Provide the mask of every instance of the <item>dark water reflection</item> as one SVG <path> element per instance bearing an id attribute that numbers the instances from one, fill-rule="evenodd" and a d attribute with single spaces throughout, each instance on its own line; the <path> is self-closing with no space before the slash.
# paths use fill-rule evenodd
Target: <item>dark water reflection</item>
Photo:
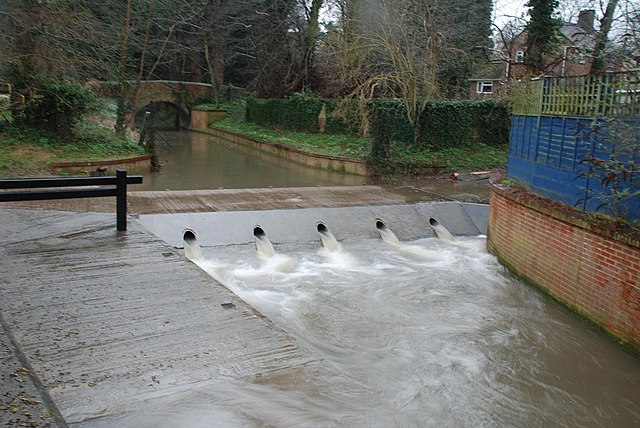
<path id="1" fill-rule="evenodd" d="M 365 183 L 365 177 L 330 172 L 308 167 L 268 154 L 249 151 L 218 138 L 204 134 L 186 131 L 164 131 L 158 135 L 158 154 L 162 167 L 160 172 L 144 174 L 144 182 L 136 190 L 176 190 L 261 188 L 358 185 Z"/>

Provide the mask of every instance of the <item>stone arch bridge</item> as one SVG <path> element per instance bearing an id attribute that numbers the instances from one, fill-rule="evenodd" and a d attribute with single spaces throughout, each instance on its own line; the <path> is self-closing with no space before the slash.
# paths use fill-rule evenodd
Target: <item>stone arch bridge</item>
<path id="1" fill-rule="evenodd" d="M 192 82 L 161 80 L 148 80 L 137 83 L 129 80 L 131 94 L 130 95 L 134 102 L 129 116 L 126 120 L 129 126 L 133 126 L 135 118 L 148 109 L 150 105 L 157 104 L 174 109 L 177 113 L 179 120 L 178 126 L 187 128 L 190 122 L 191 108 L 197 99 L 211 96 L 211 84 Z M 96 89 L 101 95 L 113 97 L 115 94 L 115 86 L 114 82 L 102 82 Z"/>

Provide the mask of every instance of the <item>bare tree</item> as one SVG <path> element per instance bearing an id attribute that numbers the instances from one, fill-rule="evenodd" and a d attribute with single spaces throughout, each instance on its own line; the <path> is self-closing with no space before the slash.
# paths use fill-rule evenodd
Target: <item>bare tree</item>
<path id="1" fill-rule="evenodd" d="M 434 9 L 423 2 L 413 0 L 398 9 L 389 8 L 388 21 L 382 26 L 376 38 L 372 40 L 375 49 L 384 53 L 386 60 L 375 79 L 387 84 L 392 91 L 399 91 L 405 104 L 407 118 L 414 131 L 414 144 L 419 140 L 420 119 L 428 103 L 438 92 L 438 67 L 442 60 L 443 46 L 443 41 L 436 28 Z"/>
<path id="2" fill-rule="evenodd" d="M 360 76 L 356 86 L 344 99 L 358 100 L 361 113 L 360 119 L 364 126 L 363 135 L 367 132 L 366 127 L 369 120 L 368 101 L 375 96 L 400 97 L 404 102 L 407 119 L 413 129 L 415 145 L 420 138 L 421 118 L 429 101 L 439 93 L 438 78 L 438 69 L 447 50 L 442 34 L 437 31 L 434 8 L 421 0 L 398 1 L 394 0 L 377 0 L 375 9 L 369 9 L 366 15 L 362 15 L 360 40 L 358 40 L 360 52 L 367 52 L 366 60 L 367 74 Z"/>
<path id="3" fill-rule="evenodd" d="M 591 68 L 590 75 L 599 75 L 606 71 L 605 60 L 605 54 L 608 42 L 609 36 L 613 21 L 615 10 L 619 0 L 608 0 L 606 9 L 604 15 L 600 21 L 600 29 L 597 35 Z"/>
<path id="4" fill-rule="evenodd" d="M 370 64 L 368 64 L 368 57 L 371 47 L 367 45 L 363 35 L 363 26 L 359 16 L 362 0 L 335 0 L 335 6 L 337 11 L 335 23 L 329 26 L 326 33 L 321 40 L 318 48 L 316 66 L 322 79 L 318 87 L 320 94 L 326 97 L 341 97 L 350 94 L 370 76 Z"/>

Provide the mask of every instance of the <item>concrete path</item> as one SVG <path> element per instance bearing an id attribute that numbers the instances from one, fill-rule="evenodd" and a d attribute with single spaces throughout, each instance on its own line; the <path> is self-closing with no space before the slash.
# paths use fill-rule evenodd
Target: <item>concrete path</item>
<path id="1" fill-rule="evenodd" d="M 2 397 L 3 421 L 8 424 L 12 415 L 30 412 L 27 400 L 41 405 L 41 413 L 53 415 L 53 419 L 36 421 L 36 426 L 65 425 L 56 415 L 59 410 L 68 424 L 78 424 L 155 397 L 176 393 L 204 382 L 221 382 L 226 379 L 250 379 L 270 372 L 295 368 L 314 360 L 294 340 L 185 258 L 176 250 L 130 223 L 127 233 L 116 233 L 112 214 L 70 214 L 65 212 L 0 208 L 0 286 L 3 327 L 10 333 L 31 367 L 2 366 L 10 372 L 2 385 L 3 391 L 15 392 L 12 371 L 37 388 L 18 399 L 15 411 Z M 30 370 L 38 378 L 30 383 L 27 374 Z M 6 353 L 14 352 L 9 342 Z"/>

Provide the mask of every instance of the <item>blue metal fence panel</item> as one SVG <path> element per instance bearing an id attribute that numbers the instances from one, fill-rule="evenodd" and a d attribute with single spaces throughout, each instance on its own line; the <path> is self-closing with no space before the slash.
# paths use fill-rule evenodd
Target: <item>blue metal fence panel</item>
<path id="1" fill-rule="evenodd" d="M 507 169 L 507 177 L 521 184 L 533 192 L 557 201 L 589 211 L 599 210 L 610 215 L 615 207 L 612 191 L 614 182 L 603 186 L 603 174 L 589 166 L 584 160 L 590 155 L 603 159 L 609 159 L 610 151 L 615 150 L 610 137 L 613 133 L 606 131 L 607 122 L 591 119 L 560 116 L 535 116 L 513 115 L 511 137 Z M 630 220 L 640 220 L 640 196 L 624 199 L 623 205 L 618 207 L 623 215 Z M 636 171 L 617 187 L 618 191 L 640 192 L 640 175 Z M 632 130 L 637 138 L 640 121 L 627 121 L 625 126 Z M 636 165 L 640 165 L 640 153 L 637 149 L 632 155 Z M 623 155 L 617 155 L 617 159 L 624 159 Z"/>

